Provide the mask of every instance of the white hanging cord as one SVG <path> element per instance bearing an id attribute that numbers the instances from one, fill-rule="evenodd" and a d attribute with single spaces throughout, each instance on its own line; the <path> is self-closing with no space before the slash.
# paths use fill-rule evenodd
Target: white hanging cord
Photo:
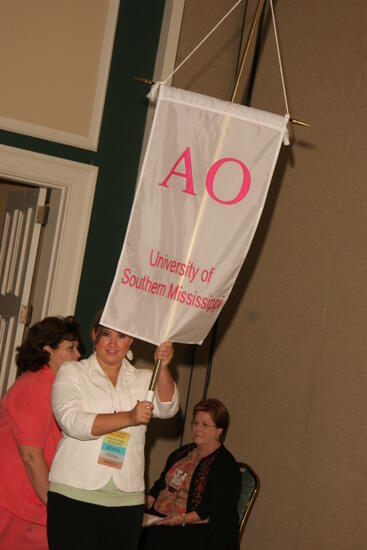
<path id="1" fill-rule="evenodd" d="M 152 102 L 156 101 L 159 88 L 161 84 L 165 84 L 190 58 L 205 42 L 230 15 L 243 0 L 238 0 L 232 7 L 210 31 L 182 61 L 168 76 L 165 80 L 154 83 L 150 91 L 147 96 Z M 275 38 L 282 85 L 286 109 L 286 117 L 287 121 L 290 120 L 289 108 L 285 84 L 283 69 L 280 51 L 277 29 L 273 5 L 273 1 L 269 0 L 271 9 Z M 285 144 L 289 144 L 288 136 L 286 135 L 284 140 Z M 299 124 L 308 126 L 308 124 L 296 121 Z"/>
<path id="2" fill-rule="evenodd" d="M 171 74 L 161 83 L 166 84 L 169 79 L 185 64 L 188 60 L 201 46 L 211 35 L 227 18 L 232 12 L 243 0 L 238 0 L 234 5 L 225 15 L 211 30 L 200 42 L 172 72 L 171 73 Z"/>
<path id="3" fill-rule="evenodd" d="M 284 97 L 286 109 L 286 113 L 289 118 L 289 110 L 286 90 L 285 85 L 283 70 L 280 52 L 277 30 L 272 0 L 269 0 L 271 9 L 275 38 L 277 51 L 280 70 Z"/>

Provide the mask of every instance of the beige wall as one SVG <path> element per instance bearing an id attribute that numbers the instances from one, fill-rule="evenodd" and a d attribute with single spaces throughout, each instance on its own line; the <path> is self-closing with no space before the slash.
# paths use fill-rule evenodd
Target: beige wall
<path id="1" fill-rule="evenodd" d="M 99 128 L 102 114 L 119 0 L 60 0 L 56 1 L 34 0 L 2 0 L 0 4 L 0 66 L 2 83 L 0 89 L 0 128 L 92 149 L 97 149 Z"/>
<path id="2" fill-rule="evenodd" d="M 261 477 L 261 490 L 241 546 L 247 550 L 362 550 L 366 547 L 367 477 L 367 403 L 367 338 L 367 267 L 366 100 L 366 49 L 367 5 L 365 0 L 346 2 L 281 0 L 275 3 L 292 117 L 312 122 L 312 129 L 292 126 L 293 138 L 291 147 L 282 150 L 265 209 L 250 252 L 230 298 L 221 315 L 209 395 L 221 398 L 230 408 L 233 422 L 226 442 L 237 458 L 248 462 Z M 238 12 L 175 77 L 176 86 L 227 99 L 231 96 L 242 9 Z M 283 114 L 284 106 L 271 26 L 266 26 L 266 38 L 259 65 L 252 106 Z M 179 52 L 180 60 L 234 2 L 230 0 L 186 0 Z M 191 404 L 201 396 L 207 342 L 200 351 Z M 184 399 L 187 387 L 189 368 L 183 364 L 178 367 L 178 381 Z M 159 470 L 158 456 L 153 454 L 151 469 Z M 255 1 L 250 0 L 249 12 L 253 12 Z M 177 443 L 171 439 L 165 449 Z"/>

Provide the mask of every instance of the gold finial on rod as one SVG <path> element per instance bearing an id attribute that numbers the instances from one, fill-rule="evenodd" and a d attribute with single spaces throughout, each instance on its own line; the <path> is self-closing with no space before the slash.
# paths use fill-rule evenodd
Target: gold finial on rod
<path id="1" fill-rule="evenodd" d="M 153 80 L 140 77 L 133 76 L 135 77 L 132 78 L 144 84 L 149 85 L 153 85 L 156 83 Z"/>
<path id="2" fill-rule="evenodd" d="M 312 127 L 312 125 L 308 123 L 296 119 L 290 118 L 290 122 L 293 124 L 302 126 L 307 127 Z"/>

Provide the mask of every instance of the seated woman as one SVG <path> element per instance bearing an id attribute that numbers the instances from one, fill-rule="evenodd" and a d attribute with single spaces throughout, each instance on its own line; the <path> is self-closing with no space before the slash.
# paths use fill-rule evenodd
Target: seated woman
<path id="1" fill-rule="evenodd" d="M 192 425 L 192 435 L 193 443 L 186 445 L 175 451 L 169 456 L 165 467 L 160 477 L 155 483 L 146 498 L 148 513 L 162 517 L 156 524 L 143 529 L 139 550 L 181 550 L 238 550 L 238 522 L 237 505 L 240 493 L 241 480 L 239 466 L 230 452 L 224 447 L 223 442 L 229 423 L 229 412 L 219 399 L 207 399 L 201 401 L 194 407 Z"/>

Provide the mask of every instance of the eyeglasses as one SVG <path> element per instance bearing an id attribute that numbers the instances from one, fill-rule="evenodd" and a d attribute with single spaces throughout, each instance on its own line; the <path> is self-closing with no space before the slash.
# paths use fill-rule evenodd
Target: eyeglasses
<path id="1" fill-rule="evenodd" d="M 191 426 L 194 427 L 202 427 L 203 429 L 207 429 L 211 427 L 218 427 L 214 424 L 208 424 L 205 422 L 201 422 L 194 420 L 191 422 Z"/>

